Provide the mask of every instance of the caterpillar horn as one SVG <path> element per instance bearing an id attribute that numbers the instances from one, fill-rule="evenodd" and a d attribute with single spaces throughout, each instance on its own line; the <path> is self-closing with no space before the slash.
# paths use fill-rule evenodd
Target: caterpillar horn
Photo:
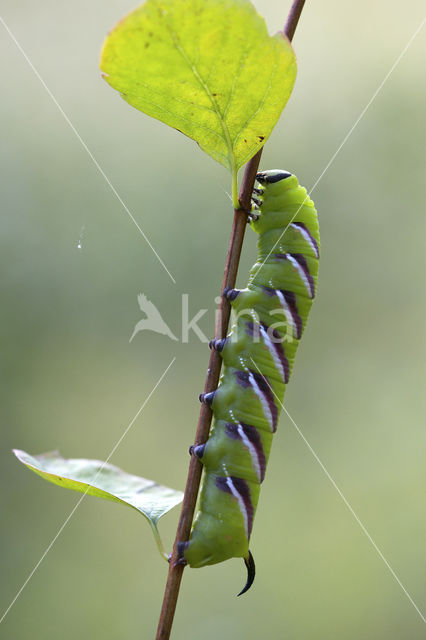
<path id="1" fill-rule="evenodd" d="M 240 592 L 237 597 L 243 594 L 249 590 L 254 581 L 255 575 L 255 564 L 253 556 L 249 549 L 248 556 L 244 558 L 244 562 L 247 569 L 247 579 L 246 583 L 244 587 Z"/>

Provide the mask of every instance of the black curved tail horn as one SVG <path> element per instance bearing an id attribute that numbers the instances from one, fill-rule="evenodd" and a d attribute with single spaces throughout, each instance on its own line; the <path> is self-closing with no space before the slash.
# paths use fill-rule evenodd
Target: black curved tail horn
<path id="1" fill-rule="evenodd" d="M 244 587 L 238 595 L 239 596 L 243 594 L 249 590 L 254 581 L 255 575 L 255 563 L 253 557 L 249 549 L 248 555 L 244 560 L 247 570 L 247 579 L 246 583 Z"/>

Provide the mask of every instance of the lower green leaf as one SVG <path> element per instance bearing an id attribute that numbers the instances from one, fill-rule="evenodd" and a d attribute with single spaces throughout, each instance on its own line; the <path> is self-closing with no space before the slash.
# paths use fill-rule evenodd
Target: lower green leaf
<path id="1" fill-rule="evenodd" d="M 157 545 L 162 556 L 168 558 L 161 542 L 157 526 L 159 519 L 166 513 L 182 501 L 183 493 L 157 483 L 151 480 L 130 474 L 111 464 L 96 460 L 84 459 L 65 459 L 56 451 L 33 456 L 21 450 L 13 450 L 16 457 L 30 469 L 48 481 L 59 486 L 126 505 L 135 509 L 145 517 L 150 523 Z"/>

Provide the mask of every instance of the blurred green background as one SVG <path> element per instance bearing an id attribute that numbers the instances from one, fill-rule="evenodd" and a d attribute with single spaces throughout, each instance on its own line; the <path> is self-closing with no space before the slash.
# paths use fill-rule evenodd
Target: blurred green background
<path id="1" fill-rule="evenodd" d="M 187 138 L 129 107 L 100 77 L 97 60 L 105 34 L 135 4 L 130 0 L 75 2 L 1 0 L 3 18 L 173 274 L 176 284 L 171 281 L 2 25 L 0 29 L 2 151 L 1 155 L 1 308 L 2 318 L 1 447 L 0 615 L 7 608 L 80 497 L 48 485 L 20 465 L 11 454 L 12 446 L 37 453 L 59 447 L 63 456 L 105 459 L 173 357 L 177 359 L 110 461 L 129 471 L 182 489 L 199 408 L 197 397 L 203 386 L 209 349 L 194 336 L 188 345 L 146 331 L 127 342 L 141 314 L 135 297 L 141 291 L 154 301 L 175 334 L 181 331 L 181 293 L 188 293 L 191 313 L 208 308 L 199 326 L 211 337 L 231 218 L 228 175 Z M 286 407 L 417 605 L 424 610 L 424 482 L 426 218 L 424 214 L 424 29 L 413 43 L 312 193 L 322 221 L 322 255 L 319 290 L 286 399 Z M 276 436 L 251 543 L 259 572 L 253 589 L 241 599 L 234 598 L 245 578 L 241 560 L 202 570 L 186 570 L 173 635 L 174 640 L 282 638 L 288 640 L 423 639 L 422 620 L 290 421 L 283 415 Z M 133 511 L 88 497 L 79 507 L 0 626 L 0 638 L 17 640 L 153 638 L 168 568 L 156 552 L 149 528 Z M 307 2 L 294 42 L 300 68 L 294 93 L 263 155 L 262 168 L 289 168 L 310 189 L 424 17 L 422 2 L 414 0 L 401 7 L 396 1 L 324 2 Z M 256 1 L 272 32 L 281 26 L 291 2 Z M 238 282 L 243 286 L 254 258 L 255 238 L 248 234 Z M 171 545 L 178 511 L 172 511 L 160 524 L 168 549 Z"/>

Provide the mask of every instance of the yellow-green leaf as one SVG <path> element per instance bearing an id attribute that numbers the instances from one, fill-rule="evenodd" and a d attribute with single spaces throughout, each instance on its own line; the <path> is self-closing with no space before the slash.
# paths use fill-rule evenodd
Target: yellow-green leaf
<path id="1" fill-rule="evenodd" d="M 34 456 L 20 450 L 14 450 L 15 456 L 30 469 L 48 481 L 62 487 L 123 504 L 132 507 L 147 518 L 150 523 L 161 554 L 167 557 L 163 549 L 157 528 L 158 520 L 171 509 L 182 501 L 183 496 L 182 492 L 174 490 L 150 480 L 127 473 L 113 465 L 96 460 L 80 459 L 63 459 L 58 452 L 50 452 Z"/>
<path id="2" fill-rule="evenodd" d="M 101 68 L 109 84 L 121 93 L 122 97 L 133 106 L 177 129 L 197 141 L 202 149 L 234 173 L 259 150 L 269 136 L 289 97 L 295 80 L 296 64 L 294 53 L 288 40 L 281 34 L 269 36 L 264 20 L 256 11 L 251 3 L 245 0 L 149 0 L 117 24 L 105 41 L 101 59 Z"/>

